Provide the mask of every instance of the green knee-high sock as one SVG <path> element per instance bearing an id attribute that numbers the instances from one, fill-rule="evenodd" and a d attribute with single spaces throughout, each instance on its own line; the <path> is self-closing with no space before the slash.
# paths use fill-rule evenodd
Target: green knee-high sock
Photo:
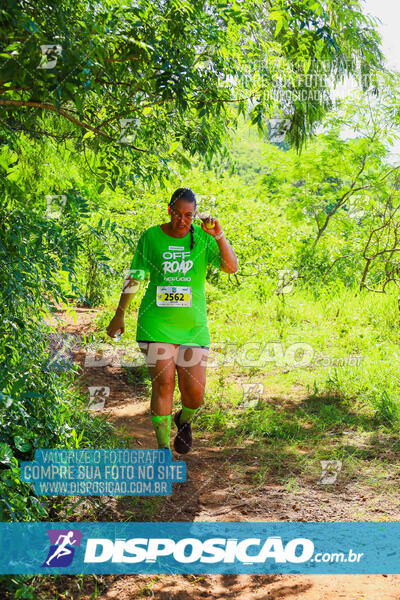
<path id="1" fill-rule="evenodd" d="M 158 448 L 166 448 L 170 449 L 170 443 L 171 421 L 171 415 L 160 416 L 158 415 L 152 415 L 152 420 L 158 444 Z"/>
<path id="2" fill-rule="evenodd" d="M 189 408 L 182 405 L 182 412 L 179 419 L 180 423 L 189 422 L 191 421 L 194 415 L 199 409 L 199 407 L 194 409 Z"/>

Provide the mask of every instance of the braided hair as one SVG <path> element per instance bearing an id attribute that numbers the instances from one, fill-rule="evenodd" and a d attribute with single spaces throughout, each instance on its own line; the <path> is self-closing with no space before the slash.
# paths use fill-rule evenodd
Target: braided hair
<path id="1" fill-rule="evenodd" d="M 169 204 L 172 212 L 175 202 L 179 199 L 183 199 L 187 201 L 194 202 L 194 210 L 197 206 L 197 202 L 196 197 L 193 191 L 189 188 L 178 188 L 172 195 Z M 191 238 L 191 242 L 190 249 L 192 249 L 194 245 L 194 227 L 191 223 L 190 230 Z"/>

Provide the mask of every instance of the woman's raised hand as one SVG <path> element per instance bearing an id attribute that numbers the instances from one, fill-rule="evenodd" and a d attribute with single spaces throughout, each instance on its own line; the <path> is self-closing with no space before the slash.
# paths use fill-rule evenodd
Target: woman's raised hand
<path id="1" fill-rule="evenodd" d="M 223 232 L 221 226 L 216 218 L 211 216 L 203 215 L 199 215 L 203 222 L 202 223 L 202 229 L 214 237 L 219 234 Z"/>

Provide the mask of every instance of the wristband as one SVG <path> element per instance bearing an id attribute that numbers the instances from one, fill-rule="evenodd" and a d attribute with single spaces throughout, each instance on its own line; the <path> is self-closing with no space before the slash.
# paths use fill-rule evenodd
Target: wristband
<path id="1" fill-rule="evenodd" d="M 218 240 L 222 238 L 224 236 L 224 232 L 221 232 L 221 233 L 214 236 L 214 239 Z"/>

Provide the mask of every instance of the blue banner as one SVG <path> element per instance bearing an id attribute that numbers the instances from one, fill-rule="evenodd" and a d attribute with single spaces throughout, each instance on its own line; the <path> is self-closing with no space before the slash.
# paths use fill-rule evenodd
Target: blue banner
<path id="1" fill-rule="evenodd" d="M 336 523 L 210 522 L 142 522 L 134 523 L 100 522 L 30 522 L 26 523 L 0 523 L 0 574 L 76 573 L 91 574 L 297 574 L 400 574 L 400 552 L 398 541 L 400 534 L 400 523 Z"/>

